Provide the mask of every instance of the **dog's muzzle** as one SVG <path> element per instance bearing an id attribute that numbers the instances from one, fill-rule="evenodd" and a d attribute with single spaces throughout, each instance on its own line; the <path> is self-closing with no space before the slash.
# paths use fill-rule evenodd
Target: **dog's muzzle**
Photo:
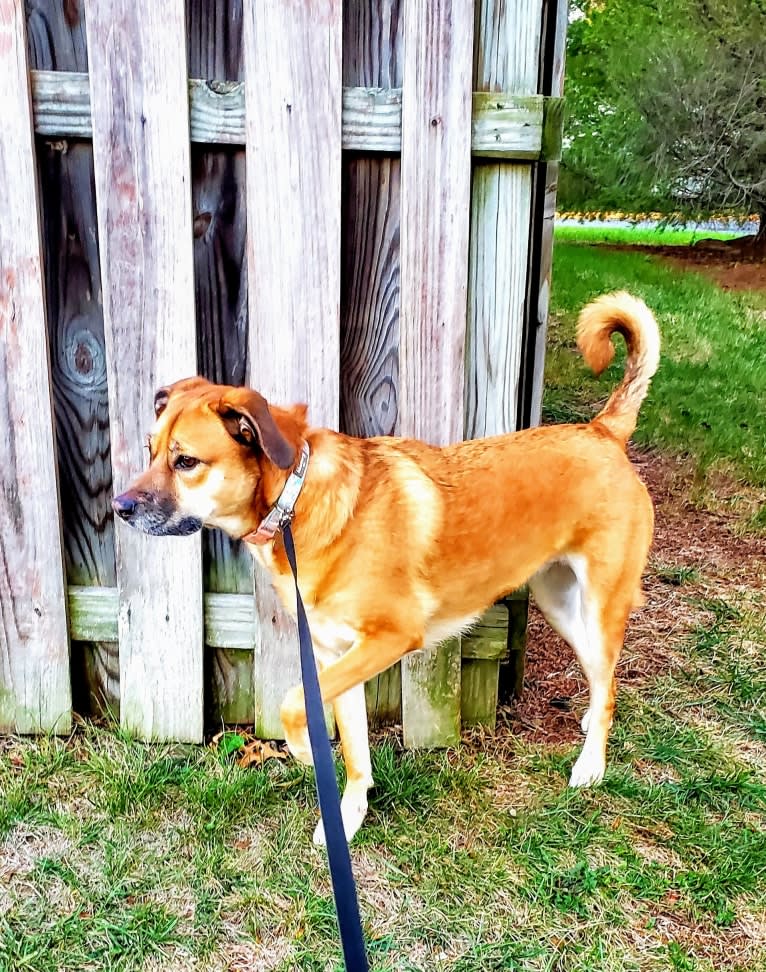
<path id="1" fill-rule="evenodd" d="M 145 533 L 155 536 L 186 536 L 199 531 L 203 525 L 198 518 L 181 514 L 170 500 L 151 494 L 128 491 L 112 499 L 112 507 L 115 513 L 129 525 Z"/>

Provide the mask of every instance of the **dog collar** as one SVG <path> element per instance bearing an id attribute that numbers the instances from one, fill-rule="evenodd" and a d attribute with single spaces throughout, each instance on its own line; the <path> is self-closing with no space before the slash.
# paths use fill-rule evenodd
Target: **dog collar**
<path id="1" fill-rule="evenodd" d="M 294 508 L 304 483 L 310 456 L 310 450 L 307 442 L 304 442 L 298 462 L 286 483 L 277 501 L 255 531 L 250 532 L 242 537 L 245 542 L 261 545 L 271 541 L 277 533 L 292 521 L 295 512 Z"/>

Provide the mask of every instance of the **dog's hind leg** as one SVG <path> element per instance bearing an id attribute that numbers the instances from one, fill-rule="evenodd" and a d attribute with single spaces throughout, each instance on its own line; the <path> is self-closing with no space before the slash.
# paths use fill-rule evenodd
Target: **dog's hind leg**
<path id="1" fill-rule="evenodd" d="M 569 782 L 571 786 L 586 786 L 599 782 L 603 777 L 606 765 L 606 746 L 615 706 L 615 669 L 622 643 L 628 610 L 621 611 L 613 604 L 603 606 L 598 603 L 592 585 L 588 583 L 587 568 L 584 558 L 572 558 L 568 561 L 556 562 L 545 567 L 529 581 L 531 591 L 540 609 L 553 628 L 572 646 L 589 684 L 589 706 L 582 723 L 586 736 L 585 744 L 572 770 Z"/>
<path id="2" fill-rule="evenodd" d="M 362 824 L 367 812 L 367 791 L 373 784 L 364 683 L 359 684 L 337 697 L 333 703 L 335 719 L 341 742 L 347 780 L 341 803 L 341 811 L 346 838 L 350 841 Z M 323 846 L 326 842 L 323 824 L 320 820 L 315 830 L 313 838 L 315 844 Z"/>

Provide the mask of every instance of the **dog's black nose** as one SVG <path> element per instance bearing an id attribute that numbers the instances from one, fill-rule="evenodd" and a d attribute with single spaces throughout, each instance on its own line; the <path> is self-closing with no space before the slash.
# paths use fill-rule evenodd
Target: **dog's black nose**
<path id="1" fill-rule="evenodd" d="M 115 513 L 123 519 L 128 520 L 135 512 L 137 505 L 137 500 L 126 493 L 113 498 L 112 503 L 112 507 Z"/>

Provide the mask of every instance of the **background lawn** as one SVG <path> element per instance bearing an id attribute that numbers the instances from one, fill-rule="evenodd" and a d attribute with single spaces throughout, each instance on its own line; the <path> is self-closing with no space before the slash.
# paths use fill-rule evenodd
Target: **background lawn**
<path id="1" fill-rule="evenodd" d="M 621 361 L 599 382 L 589 376 L 572 343 L 575 314 L 590 296 L 620 287 L 641 295 L 657 311 L 664 338 L 663 362 L 639 421 L 637 461 L 657 490 L 658 536 L 647 577 L 649 603 L 630 626 L 606 782 L 594 791 L 569 791 L 564 784 L 579 747 L 577 723 L 586 699 L 569 651 L 532 621 L 527 700 L 503 713 L 495 736 L 467 735 L 459 749 L 433 753 L 402 752 L 396 732 L 381 733 L 376 741 L 370 818 L 352 847 L 372 965 L 375 970 L 630 972 L 637 970 L 754 970 L 766 968 L 766 642 L 762 570 L 751 553 L 763 549 L 752 504 L 745 517 L 734 500 L 741 489 L 762 498 L 764 482 L 766 351 L 763 295 L 726 295 L 704 278 L 672 268 L 645 254 L 581 246 L 569 239 L 557 245 L 546 418 L 589 418 L 619 378 Z M 325 860 L 310 843 L 315 816 L 312 774 L 288 760 L 269 760 L 263 768 L 242 769 L 222 749 L 140 745 L 113 728 L 82 725 L 69 740 L 0 738 L 0 970 L 64 970 L 320 970 L 341 968 Z M 573 686 L 544 702 L 536 686 Z M 704 510 L 693 502 L 701 480 L 708 484 Z"/>
<path id="2" fill-rule="evenodd" d="M 680 271 L 650 253 L 586 245 L 605 233 L 566 231 L 556 245 L 554 264 L 554 322 L 550 330 L 546 374 L 545 420 L 550 421 L 588 420 L 603 403 L 624 372 L 624 345 L 618 340 L 619 351 L 615 361 L 599 380 L 587 372 L 573 342 L 575 321 L 580 308 L 595 295 L 617 289 L 627 289 L 644 299 L 657 316 L 663 340 L 661 366 L 641 411 L 635 442 L 660 446 L 692 457 L 700 470 L 723 469 L 752 486 L 766 486 L 766 292 L 730 293 L 700 273 Z M 641 232 L 641 242 L 667 243 L 667 233 Z M 614 233 L 620 243 L 625 231 Z"/>

